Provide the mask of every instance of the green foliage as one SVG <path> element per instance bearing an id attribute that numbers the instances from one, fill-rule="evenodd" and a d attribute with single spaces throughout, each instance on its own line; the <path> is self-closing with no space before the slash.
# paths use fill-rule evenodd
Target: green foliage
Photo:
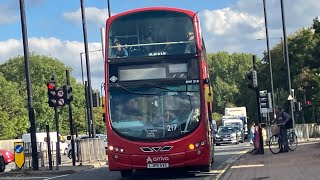
<path id="1" fill-rule="evenodd" d="M 215 54 L 209 54 L 208 57 L 209 57 L 210 75 L 212 82 L 215 94 L 214 99 L 214 111 L 223 114 L 224 112 L 224 108 L 228 106 L 236 106 L 245 105 L 242 102 L 244 96 L 249 95 L 247 87 L 247 81 L 246 76 L 248 72 L 252 69 L 252 54 L 240 53 L 236 53 L 230 54 L 226 52 L 219 52 Z M 245 89 L 245 91 L 242 90 Z"/>
<path id="2" fill-rule="evenodd" d="M 222 117 L 223 115 L 218 113 L 214 113 L 216 112 L 212 113 L 212 119 L 215 120 L 216 120 L 217 126 L 221 126 L 222 124 Z"/>
<path id="3" fill-rule="evenodd" d="M 312 28 L 303 28 L 297 31 L 288 37 L 288 50 L 290 66 L 290 71 L 292 86 L 295 90 L 295 94 L 298 101 L 303 103 L 304 114 L 302 113 L 296 113 L 297 117 L 296 123 L 309 122 L 318 122 L 315 118 L 320 116 L 319 108 L 315 108 L 315 115 L 310 115 L 314 112 L 305 106 L 304 97 L 312 101 L 316 105 L 320 105 L 319 93 L 320 85 L 320 35 L 320 23 L 318 18 L 314 18 Z M 287 66 L 284 62 L 283 53 L 283 43 L 279 42 L 271 51 L 273 73 L 275 92 L 275 103 L 284 106 L 287 111 L 289 111 L 289 105 L 287 98 L 289 93 L 288 91 Z M 268 84 L 270 81 L 268 67 L 259 73 L 259 76 L 268 81 L 259 81 L 259 84 L 271 92 L 271 88 Z M 306 117 L 304 121 L 302 117 Z"/>
<path id="4" fill-rule="evenodd" d="M 0 90 L 1 94 L 0 99 L 0 139 L 4 139 L 13 138 L 18 136 L 26 132 L 26 129 L 28 126 L 27 111 L 25 107 L 26 104 L 22 104 L 23 98 L 20 96 L 19 91 L 18 85 L 16 83 L 7 81 L 4 77 L 2 73 L 0 73 Z"/>
<path id="5" fill-rule="evenodd" d="M 30 67 L 32 88 L 33 102 L 35 113 L 37 131 L 41 132 L 45 131 L 45 125 L 49 124 L 51 131 L 55 131 L 54 110 L 48 106 L 47 89 L 46 84 L 51 76 L 55 74 L 57 85 L 60 87 L 66 84 L 65 70 L 68 69 L 70 74 L 70 80 L 73 91 L 73 95 L 74 99 L 72 103 L 74 123 L 79 133 L 83 133 L 86 131 L 85 110 L 84 86 L 76 81 L 72 75 L 71 68 L 67 67 L 60 61 L 51 57 L 32 54 L 30 56 Z M 0 138 L 13 138 L 27 132 L 29 118 L 27 112 L 27 98 L 24 60 L 22 56 L 18 56 L 10 59 L 5 63 L 0 66 L 0 85 L 2 92 L 8 92 L 5 94 L 1 94 L 0 116 L 1 120 L 0 125 L 3 127 L 0 132 Z M 58 107 L 60 132 L 64 135 L 69 133 L 69 115 L 68 106 Z M 104 127 L 102 123 L 97 122 L 97 128 L 99 128 L 99 132 L 103 132 Z M 95 112 L 96 121 L 101 121 L 101 117 L 98 112 Z"/>

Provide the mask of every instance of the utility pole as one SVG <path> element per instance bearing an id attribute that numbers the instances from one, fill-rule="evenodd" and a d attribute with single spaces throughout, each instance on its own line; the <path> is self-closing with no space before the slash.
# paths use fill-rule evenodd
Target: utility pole
<path id="1" fill-rule="evenodd" d="M 285 16 L 283 0 L 280 0 L 281 4 L 281 8 L 282 22 L 283 31 L 284 45 L 284 50 L 285 54 L 284 54 L 287 66 L 288 80 L 288 88 L 289 94 L 292 98 L 293 96 L 293 92 L 291 90 L 291 85 L 290 68 L 289 60 L 288 49 L 287 40 L 286 29 Z M 290 100 L 290 106 L 291 116 L 293 123 L 293 128 L 295 124 L 295 123 L 293 107 L 294 106 L 293 101 L 294 100 Z"/>
<path id="2" fill-rule="evenodd" d="M 268 26 L 267 15 L 266 8 L 266 4 L 265 0 L 263 0 L 264 14 L 265 22 L 266 38 L 267 45 L 268 59 L 270 71 L 271 90 L 272 96 L 272 105 L 274 118 L 276 118 L 275 108 L 274 93 L 273 74 L 272 65 L 272 63 L 271 54 L 269 46 L 269 39 Z"/>
<path id="3" fill-rule="evenodd" d="M 91 127 L 91 117 L 90 113 L 88 99 L 89 99 L 88 88 L 88 84 L 86 80 L 85 82 L 85 99 L 86 105 L 85 103 L 87 114 L 87 126 L 89 138 L 93 136 L 90 135 L 92 134 Z"/>
<path id="4" fill-rule="evenodd" d="M 69 72 L 70 71 L 66 70 L 66 81 L 67 83 L 65 87 L 64 85 L 64 91 L 65 103 L 68 104 L 69 114 L 69 123 L 70 127 L 71 143 L 72 151 L 71 149 L 72 155 L 72 163 L 74 167 L 75 165 L 75 158 L 76 160 L 75 153 L 75 149 L 74 132 L 74 126 L 72 114 L 72 104 L 73 96 L 71 95 L 72 91 L 72 87 L 70 85 L 70 81 Z"/>
<path id="5" fill-rule="evenodd" d="M 108 17 L 112 16 L 111 15 L 110 8 L 110 0 L 107 0 L 108 12 Z"/>
<path id="6" fill-rule="evenodd" d="M 39 169 L 39 165 L 37 149 L 36 135 L 35 114 L 34 112 L 32 92 L 31 85 L 30 68 L 29 61 L 29 50 L 28 45 L 27 28 L 26 24 L 25 5 L 24 0 L 20 0 L 20 11 L 21 19 L 22 33 L 23 39 L 24 55 L 25 65 L 26 81 L 27 87 L 28 107 L 28 113 L 30 125 L 31 146 L 32 148 L 32 166 L 34 170 L 38 170 Z"/>
<path id="7" fill-rule="evenodd" d="M 82 21 L 84 40 L 85 51 L 86 61 L 87 74 L 88 88 L 88 92 L 89 96 L 88 96 L 90 112 L 90 116 L 92 123 L 92 133 L 93 137 L 96 137 L 95 123 L 94 120 L 93 110 L 92 93 L 92 87 L 91 83 L 90 66 L 89 57 L 88 46 L 87 37 L 86 22 L 84 4 L 84 0 L 80 0 L 82 16 Z"/>

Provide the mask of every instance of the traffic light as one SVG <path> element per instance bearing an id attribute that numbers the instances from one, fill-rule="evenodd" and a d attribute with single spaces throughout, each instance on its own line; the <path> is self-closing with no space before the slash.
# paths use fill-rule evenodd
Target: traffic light
<path id="1" fill-rule="evenodd" d="M 252 89 L 256 89 L 258 87 L 257 72 L 254 70 L 253 70 L 247 74 L 247 77 L 249 81 L 248 86 L 248 88 Z"/>
<path id="2" fill-rule="evenodd" d="M 260 107 L 263 108 L 270 108 L 269 100 L 267 90 L 262 90 L 264 91 L 259 91 L 259 97 Z"/>
<path id="3" fill-rule="evenodd" d="M 56 94 L 57 106 L 64 106 L 65 104 L 64 95 L 63 88 L 59 87 L 61 88 L 59 88 L 56 90 Z"/>
<path id="4" fill-rule="evenodd" d="M 100 96 L 99 98 L 100 94 L 96 92 L 94 92 L 93 94 L 92 92 L 92 97 L 93 107 L 100 107 Z"/>
<path id="5" fill-rule="evenodd" d="M 307 100 L 306 104 L 309 105 L 311 105 L 311 101 L 309 100 Z"/>
<path id="6" fill-rule="evenodd" d="M 68 105 L 73 101 L 72 88 L 72 87 L 68 85 L 64 85 L 63 88 L 63 95 L 65 104 L 69 104 Z"/>
<path id="7" fill-rule="evenodd" d="M 298 111 L 302 111 L 302 103 L 301 102 L 297 102 L 297 107 Z"/>
<path id="8" fill-rule="evenodd" d="M 56 96 L 56 83 L 54 79 L 55 78 L 51 78 L 51 82 L 49 82 L 47 83 L 48 93 L 47 91 L 48 97 L 48 101 L 49 107 L 56 107 L 57 103 Z"/>

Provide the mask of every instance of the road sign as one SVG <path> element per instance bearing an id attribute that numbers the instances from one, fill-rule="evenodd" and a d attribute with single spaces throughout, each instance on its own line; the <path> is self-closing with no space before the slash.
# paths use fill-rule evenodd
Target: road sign
<path id="1" fill-rule="evenodd" d="M 25 158 L 24 143 L 22 142 L 14 142 L 14 157 L 16 166 L 20 169 L 22 168 L 25 162 Z"/>

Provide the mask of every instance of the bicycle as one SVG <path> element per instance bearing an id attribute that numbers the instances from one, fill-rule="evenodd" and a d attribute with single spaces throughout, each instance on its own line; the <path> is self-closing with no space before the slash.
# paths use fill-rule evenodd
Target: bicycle
<path id="1" fill-rule="evenodd" d="M 276 126 L 271 126 L 271 131 L 274 131 L 273 135 L 270 137 L 269 142 L 269 149 L 273 154 L 277 154 L 280 152 L 282 144 L 281 145 L 282 139 L 280 132 L 280 128 L 277 124 Z M 295 133 L 293 129 L 289 129 L 287 132 L 288 142 L 289 149 L 290 151 L 294 151 L 297 147 L 298 143 L 298 139 L 296 134 Z"/>

